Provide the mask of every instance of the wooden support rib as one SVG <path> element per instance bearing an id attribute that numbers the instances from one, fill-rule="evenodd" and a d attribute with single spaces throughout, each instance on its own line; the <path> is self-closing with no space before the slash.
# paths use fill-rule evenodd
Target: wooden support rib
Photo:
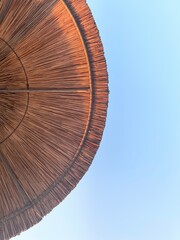
<path id="1" fill-rule="evenodd" d="M 84 92 L 88 92 L 90 91 L 90 87 L 85 87 L 81 88 L 73 88 L 57 89 L 51 89 L 53 88 L 45 89 L 0 89 L 0 93 L 47 93 L 45 92 L 52 93 L 69 93 L 74 92 L 72 93 Z"/>

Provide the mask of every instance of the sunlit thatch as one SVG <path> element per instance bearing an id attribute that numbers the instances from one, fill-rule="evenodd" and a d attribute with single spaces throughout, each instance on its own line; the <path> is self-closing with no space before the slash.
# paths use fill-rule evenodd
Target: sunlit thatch
<path id="1" fill-rule="evenodd" d="M 87 170 L 92 161 L 100 142 L 105 123 L 108 95 L 106 66 L 101 41 L 91 13 L 84 0 L 0 0 L 0 7 L 0 171 L 1 175 L 0 188 L 0 240 L 8 239 L 27 229 L 38 222 L 58 204 L 62 201 L 75 186 Z"/>

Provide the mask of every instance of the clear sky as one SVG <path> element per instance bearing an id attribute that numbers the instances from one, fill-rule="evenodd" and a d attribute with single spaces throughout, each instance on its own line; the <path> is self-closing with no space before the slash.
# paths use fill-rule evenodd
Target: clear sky
<path id="1" fill-rule="evenodd" d="M 104 46 L 108 65 L 110 96 L 106 128 L 100 148 L 90 169 L 74 191 L 56 208 L 37 225 L 12 240 L 122 240 L 180 240 L 180 127 L 180 8 L 179 0 L 87 0 L 90 6 L 99 29 Z"/>

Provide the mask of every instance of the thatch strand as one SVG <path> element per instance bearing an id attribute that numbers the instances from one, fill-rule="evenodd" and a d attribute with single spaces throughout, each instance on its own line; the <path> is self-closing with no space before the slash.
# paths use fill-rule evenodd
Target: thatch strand
<path id="1" fill-rule="evenodd" d="M 31 227 L 38 222 L 65 198 L 76 185 L 88 169 L 100 144 L 105 123 L 108 99 L 107 72 L 103 49 L 96 26 L 89 8 L 84 0 L 0 0 L 0 7 L 0 127 L 0 171 L 1 175 L 0 188 L 0 240 L 8 239 Z"/>

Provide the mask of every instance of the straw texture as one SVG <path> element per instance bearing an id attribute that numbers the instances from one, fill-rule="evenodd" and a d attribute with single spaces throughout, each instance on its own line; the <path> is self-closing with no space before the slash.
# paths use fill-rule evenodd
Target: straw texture
<path id="1" fill-rule="evenodd" d="M 39 221 L 65 198 L 76 185 L 88 169 L 100 144 L 105 123 L 108 98 L 108 80 L 103 48 L 94 20 L 85 0 L 0 0 L 0 7 L 0 174 L 0 240 L 8 239 L 31 227 Z"/>

